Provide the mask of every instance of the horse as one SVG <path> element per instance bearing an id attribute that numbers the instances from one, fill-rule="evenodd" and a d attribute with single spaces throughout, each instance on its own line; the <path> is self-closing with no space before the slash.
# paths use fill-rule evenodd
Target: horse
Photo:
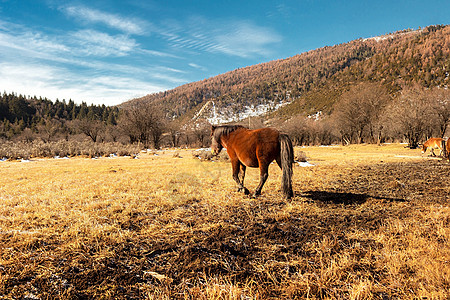
<path id="1" fill-rule="evenodd" d="M 260 181 L 253 195 L 255 197 L 261 195 L 261 191 L 268 177 L 268 169 L 271 162 L 276 161 L 278 165 L 282 170 L 282 191 L 285 198 L 289 199 L 293 197 L 292 183 L 294 155 L 292 143 L 288 135 L 280 133 L 278 130 L 271 128 L 264 128 L 252 130 L 240 125 L 224 125 L 220 126 L 211 126 L 211 150 L 213 155 L 218 155 L 225 146 L 232 165 L 232 176 L 238 185 L 238 191 L 243 191 L 246 196 L 250 194 L 248 189 L 244 187 L 244 180 L 246 167 L 260 168 Z"/>
<path id="2" fill-rule="evenodd" d="M 434 149 L 439 149 L 440 151 L 439 155 L 442 155 L 443 151 L 443 146 L 442 148 L 443 142 L 442 144 L 443 140 L 442 138 L 429 138 L 422 146 L 422 154 L 424 154 L 429 147 L 432 156 L 436 156 L 435 152 L 434 154 Z"/>

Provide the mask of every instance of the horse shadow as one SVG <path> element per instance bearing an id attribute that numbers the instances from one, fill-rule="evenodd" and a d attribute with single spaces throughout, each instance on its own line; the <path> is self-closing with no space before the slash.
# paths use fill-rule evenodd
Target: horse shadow
<path id="1" fill-rule="evenodd" d="M 378 196 L 374 196 L 366 194 L 360 193 L 339 192 L 319 191 L 308 191 L 295 196 L 300 196 L 314 201 L 318 201 L 331 203 L 338 204 L 342 204 L 346 205 L 357 204 L 359 205 L 365 203 L 369 198 L 389 201 L 404 202 L 406 199 L 399 198 L 395 198 Z"/>

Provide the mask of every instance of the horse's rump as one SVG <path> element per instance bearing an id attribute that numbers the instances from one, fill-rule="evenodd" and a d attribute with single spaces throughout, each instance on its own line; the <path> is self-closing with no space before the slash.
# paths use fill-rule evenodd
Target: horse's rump
<path id="1" fill-rule="evenodd" d="M 242 163 L 249 167 L 259 167 L 260 163 L 268 161 L 272 162 L 278 156 L 280 151 L 279 144 L 279 133 L 277 130 L 270 128 L 264 128 L 252 130 L 244 128 L 238 128 L 229 134 L 226 144 L 227 144 L 227 151 L 230 156 L 236 155 Z"/>
<path id="2" fill-rule="evenodd" d="M 444 145 L 445 143 L 443 139 L 441 138 L 429 138 L 422 146 L 422 153 L 425 153 L 429 147 L 432 156 L 436 156 L 434 152 L 434 149 L 439 149 L 440 151 L 440 156 L 444 151 Z"/>
<path id="3" fill-rule="evenodd" d="M 437 148 L 442 149 L 442 143 L 443 139 L 441 138 L 429 138 L 423 145 L 424 147 Z"/>

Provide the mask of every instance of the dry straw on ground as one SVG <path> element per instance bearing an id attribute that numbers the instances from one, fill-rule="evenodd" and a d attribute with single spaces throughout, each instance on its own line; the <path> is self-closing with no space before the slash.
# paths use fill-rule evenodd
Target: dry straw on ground
<path id="1" fill-rule="evenodd" d="M 351 299 L 447 299 L 450 295 L 450 255 L 449 162 L 419 156 L 421 150 L 409 150 L 400 145 L 362 145 L 345 147 L 308 147 L 299 149 L 313 166 L 305 168 L 297 166 L 294 171 L 294 199 L 284 201 L 279 190 L 281 173 L 276 164 L 270 166 L 269 179 L 260 198 L 253 199 L 236 192 L 229 162 L 193 159 L 191 152 L 182 150 L 140 155 L 138 159 L 117 157 L 94 159 L 82 158 L 37 160 L 28 162 L 0 161 L 0 296 L 6 299 L 84 299 L 88 298 L 119 299 Z M 254 190 L 260 178 L 257 169 L 247 169 L 246 186 Z"/>

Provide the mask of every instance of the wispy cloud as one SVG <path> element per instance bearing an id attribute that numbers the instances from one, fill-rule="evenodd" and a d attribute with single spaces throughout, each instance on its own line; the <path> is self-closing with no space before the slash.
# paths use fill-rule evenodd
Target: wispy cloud
<path id="1" fill-rule="evenodd" d="M 75 39 L 71 42 L 77 44 L 77 48 L 79 53 L 83 55 L 106 56 L 124 56 L 135 50 L 138 46 L 135 40 L 130 38 L 125 35 L 121 35 L 111 36 L 111 35 L 93 30 L 81 30 L 70 34 Z"/>
<path id="2" fill-rule="evenodd" d="M 204 71 L 208 70 L 206 68 L 195 63 L 189 63 L 188 65 L 193 68 Z"/>
<path id="3" fill-rule="evenodd" d="M 30 57 L 62 62 L 68 62 L 77 63 L 76 57 L 84 57 L 88 56 L 103 57 L 118 57 L 135 54 L 153 57 L 163 57 L 179 59 L 181 57 L 165 52 L 145 49 L 133 39 L 124 34 L 110 35 L 106 33 L 88 29 L 72 32 L 62 36 L 50 36 L 41 32 L 36 32 L 28 28 L 16 27 L 10 23 L 0 22 L 0 49 L 4 52 L 19 51 L 27 57 Z M 79 62 L 84 64 L 86 62 Z"/>
<path id="4" fill-rule="evenodd" d="M 249 58 L 269 55 L 275 44 L 280 42 L 282 38 L 277 32 L 265 26 L 261 26 L 249 21 L 217 20 L 201 17 L 173 20 L 159 20 L 156 25 L 143 20 L 81 6 L 62 6 L 57 11 L 63 13 L 75 22 L 69 31 L 49 28 L 37 30 L 37 27 L 0 20 L 0 90 L 11 91 L 28 95 L 44 96 L 53 100 L 57 98 L 94 103 L 116 104 L 132 98 L 167 89 L 195 80 L 192 74 L 204 74 L 212 68 L 210 63 L 201 59 L 222 56 Z M 147 30 L 151 30 L 152 35 L 146 35 Z"/>
<path id="5" fill-rule="evenodd" d="M 77 57 L 95 56 L 100 57 L 117 56 L 124 56 L 135 50 L 138 46 L 134 40 L 123 35 L 113 36 L 104 33 L 87 30 L 76 32 L 60 37 L 51 37 L 42 33 L 30 31 L 17 31 L 3 32 L 0 28 L 0 49 L 4 57 L 9 57 L 10 61 L 20 56 L 24 59 L 42 59 L 62 63 L 79 64 L 86 64 L 86 61 L 80 61 Z"/>
<path id="6" fill-rule="evenodd" d="M 177 69 L 168 67 L 164 67 L 160 66 L 161 67 L 157 67 L 154 69 L 158 70 L 171 72 L 180 74 L 184 74 L 187 72 L 179 69 Z"/>
<path id="7" fill-rule="evenodd" d="M 152 92 L 157 92 L 168 88 L 165 86 L 154 84 L 131 77 L 121 76 L 81 76 L 63 67 L 58 67 L 41 64 L 26 64 L 22 65 L 7 63 L 0 63 L 0 87 L 7 92 L 14 92 L 29 95 L 44 96 L 54 100 L 57 98 L 62 99 L 73 99 L 78 102 L 85 101 L 89 103 L 114 105 L 121 103 L 125 100 L 145 95 Z"/>
<path id="8" fill-rule="evenodd" d="M 90 8 L 83 6 L 64 6 L 59 9 L 64 12 L 67 16 L 71 17 L 90 23 L 98 23 L 103 24 L 111 28 L 130 34 L 134 34 L 141 35 L 145 33 L 147 29 L 148 25 L 145 21 L 138 19 L 132 19 L 124 17 L 120 15 L 106 12 Z"/>
<path id="9" fill-rule="evenodd" d="M 197 17 L 188 21 L 183 25 L 175 22 L 168 27 L 161 34 L 170 46 L 177 49 L 184 49 L 194 51 L 224 54 L 246 58 L 254 56 L 265 56 L 270 55 L 273 45 L 282 41 L 282 37 L 277 32 L 270 28 L 257 25 L 248 21 L 211 21 L 204 18 Z"/>
<path id="10" fill-rule="evenodd" d="M 282 41 L 282 37 L 270 28 L 263 27 L 247 22 L 237 22 L 231 26 L 229 31 L 216 36 L 215 40 L 218 47 L 216 50 L 227 54 L 242 57 L 249 57 L 253 55 L 258 55 L 265 56 L 269 55 L 271 46 Z"/>
<path id="11" fill-rule="evenodd" d="M 140 48 L 138 49 L 134 49 L 138 52 L 146 55 L 158 57 L 163 57 L 176 58 L 180 58 L 179 56 L 166 52 L 144 49 Z"/>
<path id="12" fill-rule="evenodd" d="M 83 101 L 90 103 L 102 103 L 110 105 L 117 104 L 132 98 L 167 89 L 188 81 L 183 76 L 183 71 L 165 66 L 159 66 L 157 61 L 144 64 L 128 63 L 114 58 L 127 55 L 133 61 L 137 56 L 144 60 L 151 55 L 140 48 L 135 40 L 122 34 L 112 36 L 108 34 L 91 30 L 82 30 L 62 35 L 39 32 L 15 24 L 0 21 L 0 90 L 30 95 L 44 96 L 53 99 L 72 99 L 78 102 Z"/>
<path id="13" fill-rule="evenodd" d="M 69 52 L 69 48 L 55 38 L 52 38 L 39 32 L 36 32 L 12 25 L 8 26 L 11 23 L 4 23 L 0 23 L 0 48 L 28 53 L 28 55 L 44 58 L 55 53 L 64 53 Z"/>

